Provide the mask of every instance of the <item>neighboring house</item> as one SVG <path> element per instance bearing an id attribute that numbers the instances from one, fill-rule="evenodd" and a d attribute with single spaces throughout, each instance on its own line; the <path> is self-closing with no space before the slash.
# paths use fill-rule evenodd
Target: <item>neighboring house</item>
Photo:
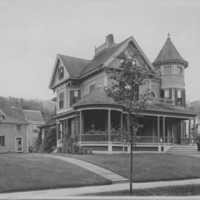
<path id="1" fill-rule="evenodd" d="M 191 127 L 191 120 L 195 120 L 196 115 L 192 112 L 186 109 L 185 88 L 185 81 L 184 79 L 185 71 L 188 66 L 188 62 L 182 58 L 169 37 L 157 57 L 153 63 L 151 63 L 135 40 L 132 36 L 118 44 L 114 43 L 114 39 L 112 33 L 106 37 L 106 42 L 102 45 L 96 48 L 94 58 L 91 60 L 82 59 L 58 54 L 56 60 L 49 86 L 57 95 L 57 110 L 55 118 L 57 123 L 57 151 L 61 149 L 62 145 L 61 141 L 65 134 L 68 134 L 77 141 L 80 146 L 88 147 L 97 152 L 125 152 L 130 150 L 128 145 L 123 143 L 123 141 L 118 141 L 112 131 L 112 129 L 117 129 L 127 125 L 126 117 L 127 113 L 110 98 L 107 95 L 104 90 L 105 86 L 109 87 L 110 83 L 109 74 L 106 69 L 119 67 L 120 63 L 118 57 L 122 52 L 126 53 L 127 48 L 131 49 L 135 55 L 137 65 L 154 69 L 160 72 L 160 77 L 153 79 L 146 80 L 145 84 L 139 88 L 141 94 L 149 90 L 151 91 L 154 97 L 151 103 L 149 103 L 148 108 L 142 112 L 144 128 L 139 131 L 140 138 L 134 150 L 143 150 L 166 151 L 173 145 L 187 144 L 185 121 L 189 121 Z M 189 144 L 192 140 L 191 133 L 189 133 Z"/>
<path id="2" fill-rule="evenodd" d="M 41 111 L 37 110 L 23 110 L 23 113 L 25 118 L 29 124 L 28 129 L 28 146 L 29 148 L 33 147 L 35 140 L 38 136 L 39 130 L 39 126 L 44 125 L 45 123 L 45 122 L 41 113 Z"/>
<path id="3" fill-rule="evenodd" d="M 12 107 L 11 108 L 3 107 L 4 108 L 0 108 L 0 116 L 2 116 L 0 124 L 0 153 L 13 152 L 23 153 L 27 153 L 28 152 L 27 139 L 28 123 L 25 119 L 22 111 L 23 110 Z"/>

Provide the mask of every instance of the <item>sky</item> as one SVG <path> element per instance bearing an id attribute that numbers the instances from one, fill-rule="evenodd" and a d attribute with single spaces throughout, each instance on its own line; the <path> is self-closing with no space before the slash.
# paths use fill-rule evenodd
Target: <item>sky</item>
<path id="1" fill-rule="evenodd" d="M 0 96 L 9 97 L 16 97 L 28 99 L 37 99 L 48 100 L 57 96 L 48 87 L 57 54 L 61 54 L 76 57 L 88 59 L 92 59 L 94 55 L 94 48 L 104 43 L 106 36 L 110 33 L 114 35 L 115 42 L 119 43 L 132 35 L 136 40 L 151 62 L 154 61 L 165 42 L 169 32 L 172 41 L 183 58 L 189 62 L 189 66 L 185 72 L 185 78 L 187 101 L 200 100 L 200 1 L 198 0 L 0 0 Z"/>

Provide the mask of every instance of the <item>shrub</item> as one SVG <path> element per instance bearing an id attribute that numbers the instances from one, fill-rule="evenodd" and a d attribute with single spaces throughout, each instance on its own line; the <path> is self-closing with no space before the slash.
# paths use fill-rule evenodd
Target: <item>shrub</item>
<path id="1" fill-rule="evenodd" d="M 62 141 L 63 146 L 62 149 L 62 153 L 73 154 L 92 154 L 92 151 L 85 147 L 81 147 L 80 145 L 76 144 L 74 139 L 73 138 L 72 139 L 70 135 L 66 134 L 64 139 Z"/>

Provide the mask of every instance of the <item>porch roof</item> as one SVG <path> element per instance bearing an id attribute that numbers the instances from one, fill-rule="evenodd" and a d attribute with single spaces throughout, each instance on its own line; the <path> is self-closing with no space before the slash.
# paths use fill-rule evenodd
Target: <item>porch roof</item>
<path id="1" fill-rule="evenodd" d="M 98 87 L 96 88 L 91 92 L 83 97 L 78 101 L 74 104 L 72 105 L 74 109 L 75 108 L 84 106 L 95 105 L 104 105 L 115 106 L 113 107 L 119 106 L 110 96 L 109 98 L 105 91 L 103 87 Z"/>
<path id="2" fill-rule="evenodd" d="M 145 111 L 144 112 L 161 114 L 176 115 L 186 117 L 196 117 L 197 114 L 196 113 L 191 111 L 192 110 L 181 108 L 180 106 L 180 108 L 175 106 L 163 104 L 149 104 Z"/>

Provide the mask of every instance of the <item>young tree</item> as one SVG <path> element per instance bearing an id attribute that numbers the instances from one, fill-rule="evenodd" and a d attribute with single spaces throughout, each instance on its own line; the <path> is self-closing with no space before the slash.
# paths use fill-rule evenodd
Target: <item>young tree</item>
<path id="1" fill-rule="evenodd" d="M 135 144 L 138 137 L 137 133 L 142 124 L 139 123 L 139 118 L 140 120 L 142 112 L 146 107 L 147 103 L 151 98 L 151 93 L 150 91 L 144 94 L 139 94 L 139 86 L 145 84 L 145 80 L 155 77 L 155 71 L 146 66 L 137 66 L 136 59 L 137 55 L 133 53 L 131 49 L 128 49 L 124 54 L 119 56 L 121 63 L 118 69 L 111 69 L 109 70 L 111 86 L 106 89 L 108 96 L 112 97 L 114 101 L 120 105 L 127 111 L 128 115 L 127 123 L 128 125 L 128 129 L 126 132 L 123 128 L 121 132 L 123 139 L 126 135 L 126 140 L 130 145 L 130 194 L 132 194 L 133 169 L 133 151 L 132 153 L 134 142 Z"/>

